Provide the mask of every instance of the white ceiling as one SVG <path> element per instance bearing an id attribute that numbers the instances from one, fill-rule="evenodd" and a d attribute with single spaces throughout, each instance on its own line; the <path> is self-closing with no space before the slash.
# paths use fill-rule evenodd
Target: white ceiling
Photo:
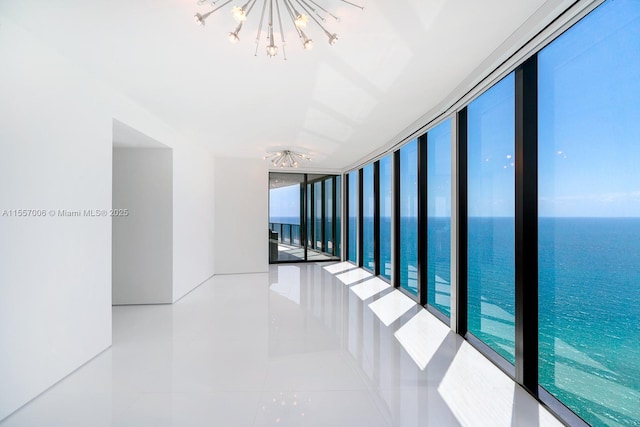
<path id="1" fill-rule="evenodd" d="M 517 30 L 525 26 L 535 33 L 551 19 L 547 10 L 557 13 L 557 5 L 568 1 L 520 0 L 359 0 L 365 7 L 364 12 L 336 0 L 324 0 L 342 18 L 340 23 L 326 24 L 341 36 L 336 46 L 329 46 L 324 35 L 310 25 L 308 32 L 316 44 L 312 51 L 303 51 L 292 30 L 286 31 L 288 60 L 266 58 L 263 44 L 255 58 L 254 52 L 259 10 L 254 11 L 245 25 L 239 45 L 230 45 L 225 36 L 234 26 L 228 6 L 210 17 L 205 28 L 193 24 L 192 14 L 211 9 L 197 4 L 195 0 L 163 0 L 93 1 L 65 0 L 29 2 L 22 0 L 3 0 L 2 10 L 23 27 L 41 37 L 70 59 L 106 81 L 195 143 L 206 145 L 217 155 L 262 157 L 266 151 L 288 147 L 311 153 L 315 157 L 310 168 L 333 169 L 344 168 L 387 144 L 456 91 L 484 61 L 514 48 L 502 44 Z"/>

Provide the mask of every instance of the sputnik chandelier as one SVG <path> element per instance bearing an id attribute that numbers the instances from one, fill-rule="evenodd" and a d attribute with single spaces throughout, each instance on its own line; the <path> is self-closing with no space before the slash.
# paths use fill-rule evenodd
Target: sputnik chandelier
<path id="1" fill-rule="evenodd" d="M 268 158 L 274 167 L 287 168 L 297 168 L 300 163 L 305 161 L 309 161 L 312 159 L 306 154 L 305 154 L 290 150 L 277 151 L 279 152 L 268 153 L 264 158 L 266 160 Z"/>
<path id="2" fill-rule="evenodd" d="M 255 57 L 258 51 L 263 27 L 266 21 L 267 43 L 266 52 L 269 57 L 273 57 L 278 54 L 279 48 L 275 43 L 274 30 L 274 18 L 277 22 L 281 40 L 283 57 L 286 61 L 285 45 L 286 44 L 282 22 L 282 15 L 289 16 L 295 30 L 305 50 L 310 50 L 313 46 L 313 40 L 304 33 L 310 18 L 324 33 L 327 37 L 330 45 L 335 45 L 338 39 L 338 35 L 329 31 L 323 24 L 330 17 L 337 22 L 341 21 L 338 17 L 314 0 L 261 0 L 261 13 L 256 38 L 256 44 Z M 230 13 L 237 22 L 235 29 L 226 35 L 231 43 L 240 42 L 239 34 L 246 20 L 259 0 L 248 0 L 241 6 L 233 6 Z M 222 0 L 214 0 L 209 4 L 215 8 L 203 14 L 197 13 L 193 17 L 197 24 L 204 26 L 207 17 L 235 0 L 228 0 L 216 7 L 217 3 Z M 362 9 L 363 7 L 346 0 L 338 0 L 341 2 Z M 199 5 L 205 4 L 208 0 L 198 0 Z"/>

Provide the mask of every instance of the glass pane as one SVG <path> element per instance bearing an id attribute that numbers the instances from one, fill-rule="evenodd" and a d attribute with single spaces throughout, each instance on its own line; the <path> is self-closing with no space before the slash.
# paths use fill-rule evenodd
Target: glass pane
<path id="1" fill-rule="evenodd" d="M 363 168 L 363 258 L 363 267 L 372 271 L 374 270 L 374 193 L 373 182 L 374 168 L 372 163 Z"/>
<path id="2" fill-rule="evenodd" d="M 307 232 L 306 236 L 307 242 L 307 248 L 313 248 L 313 220 L 314 214 L 313 216 L 312 189 L 312 184 L 307 184 L 306 201 L 306 212 Z"/>
<path id="3" fill-rule="evenodd" d="M 380 160 L 379 164 L 380 184 L 380 239 L 380 275 L 391 280 L 391 234 L 392 226 L 391 222 L 392 208 L 392 175 L 391 170 L 392 160 L 392 156 L 386 156 Z"/>
<path id="4" fill-rule="evenodd" d="M 450 228 L 451 216 L 451 120 L 446 120 L 428 132 L 427 145 L 428 164 L 427 168 L 428 190 L 428 227 L 427 231 L 428 247 L 428 303 L 440 310 L 445 315 L 450 316 L 450 302 L 451 232 Z"/>
<path id="5" fill-rule="evenodd" d="M 513 72 L 468 105 L 468 325 L 469 331 L 510 362 L 515 362 L 515 262 L 514 258 L 515 244 L 515 231 L 514 214 L 515 204 L 514 145 L 515 123 L 515 83 Z"/>
<path id="6" fill-rule="evenodd" d="M 540 52 L 539 63 L 539 383 L 591 425 L 640 425 L 640 171 L 638 164 L 640 151 L 640 1 L 610 1 L 605 3 Z"/>
<path id="7" fill-rule="evenodd" d="M 333 185 L 333 178 L 329 178 L 324 181 L 325 195 L 325 220 L 324 229 L 325 233 L 324 240 L 324 248 L 327 253 L 333 254 Z"/>
<path id="8" fill-rule="evenodd" d="M 418 230 L 417 210 L 418 202 L 417 177 L 417 140 L 413 140 L 400 149 L 400 258 L 399 262 L 400 270 L 400 286 L 417 296 L 417 272 Z"/>
<path id="9" fill-rule="evenodd" d="M 301 246 L 299 233 L 301 220 L 301 191 L 304 185 L 304 175 L 298 174 L 269 173 L 269 256 L 270 262 L 289 261 L 304 261 L 304 250 Z"/>
<path id="10" fill-rule="evenodd" d="M 336 214 L 335 239 L 334 239 L 336 247 L 335 255 L 341 259 L 342 254 L 341 233 L 341 219 L 342 215 L 341 210 L 341 198 L 342 188 L 341 190 L 342 181 L 341 176 L 335 176 L 336 184 L 336 193 L 335 198 L 336 210 Z"/>
<path id="11" fill-rule="evenodd" d="M 353 171 L 348 174 L 348 194 L 349 198 L 348 203 L 348 260 L 354 263 L 357 263 L 357 227 L 358 205 L 358 171 Z"/>
<path id="12" fill-rule="evenodd" d="M 323 211 L 322 206 L 322 181 L 318 181 L 313 184 L 314 186 L 314 197 L 315 201 L 314 210 L 315 217 L 314 226 L 314 248 L 321 251 L 323 250 L 322 224 L 322 215 Z"/>

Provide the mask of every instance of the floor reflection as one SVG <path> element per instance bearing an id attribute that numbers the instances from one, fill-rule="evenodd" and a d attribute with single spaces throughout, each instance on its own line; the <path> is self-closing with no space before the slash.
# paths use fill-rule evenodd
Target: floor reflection
<path id="1" fill-rule="evenodd" d="M 560 425 L 544 408 L 455 333 L 408 297 L 368 273 L 347 263 L 309 263 L 271 266 L 268 274 L 218 275 L 173 305 L 114 307 L 113 346 L 1 423 L 1 427 L 64 426 L 325 426 L 366 427 Z"/>

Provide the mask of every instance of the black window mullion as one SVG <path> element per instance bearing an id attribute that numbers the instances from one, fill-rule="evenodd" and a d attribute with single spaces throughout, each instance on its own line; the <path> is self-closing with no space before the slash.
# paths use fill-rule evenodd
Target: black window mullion
<path id="1" fill-rule="evenodd" d="M 316 249 L 316 203 L 315 186 L 312 181 L 309 187 L 309 191 L 311 194 L 309 201 L 310 206 L 309 207 L 311 223 L 311 227 L 309 229 L 309 241 L 311 244 L 311 249 Z"/>
<path id="2" fill-rule="evenodd" d="M 400 286 L 400 267 L 399 263 L 400 257 L 400 150 L 393 152 L 392 163 L 392 237 L 392 277 L 392 283 L 394 287 L 399 288 Z"/>
<path id="3" fill-rule="evenodd" d="M 376 276 L 380 275 L 380 214 L 379 210 L 380 206 L 380 181 L 379 176 L 380 166 L 379 161 L 376 161 L 373 166 L 373 188 L 374 204 L 373 208 L 374 212 L 374 251 L 374 275 Z"/>
<path id="4" fill-rule="evenodd" d="M 327 253 L 327 241 L 325 236 L 326 206 L 326 195 L 325 186 L 326 180 L 320 181 L 321 193 L 321 205 L 320 210 L 321 208 L 320 229 L 320 233 L 321 251 Z"/>
<path id="5" fill-rule="evenodd" d="M 337 237 L 337 222 L 336 218 L 337 206 L 337 194 L 336 190 L 337 184 L 337 177 L 333 177 L 331 183 L 332 181 L 332 213 L 331 211 L 332 219 L 332 249 L 331 254 L 335 256 L 337 255 L 339 256 L 338 250 Z"/>
<path id="6" fill-rule="evenodd" d="M 467 109 L 466 107 L 458 112 L 457 119 L 457 129 L 456 136 L 457 150 L 456 167 L 458 175 L 457 180 L 457 211 L 456 215 L 457 221 L 457 239 L 456 252 L 457 264 L 456 281 L 457 285 L 456 294 L 456 299 L 452 302 L 456 307 L 456 332 L 462 336 L 466 335 L 468 328 L 468 317 L 467 313 L 468 293 L 468 253 L 467 249 L 468 241 L 468 222 L 467 189 Z"/>
<path id="7" fill-rule="evenodd" d="M 343 190 L 342 195 L 344 203 L 343 208 L 344 215 L 343 222 L 345 225 L 345 232 L 343 237 L 343 241 L 347 243 L 343 245 L 344 249 L 345 259 L 348 260 L 350 251 L 349 248 L 356 242 L 352 242 L 349 237 L 350 235 L 350 195 L 349 191 L 350 179 L 350 173 L 343 174 Z"/>
<path id="8" fill-rule="evenodd" d="M 427 132 L 418 138 L 417 153 L 418 203 L 418 257 L 417 261 L 418 279 L 418 292 L 417 296 L 418 302 L 421 306 L 427 305 L 428 265 L 428 248 L 427 229 L 428 225 L 427 162 L 427 143 L 428 139 Z"/>
<path id="9" fill-rule="evenodd" d="M 363 257 L 364 253 L 363 246 L 363 226 L 364 220 L 363 197 L 363 170 L 362 168 L 358 170 L 358 229 L 357 236 L 358 234 L 357 257 L 357 264 L 359 267 L 363 267 L 364 263 Z"/>
<path id="10" fill-rule="evenodd" d="M 302 218 L 301 223 L 300 238 L 304 248 L 304 260 L 307 261 L 308 259 L 308 255 L 307 251 L 308 247 L 307 237 L 307 213 L 308 209 L 307 202 L 308 198 L 307 194 L 308 186 L 307 188 L 308 180 L 307 174 L 304 174 L 301 195 L 302 200 L 301 207 L 301 214 Z"/>
<path id="11" fill-rule="evenodd" d="M 515 361 L 516 381 L 537 397 L 538 387 L 538 250 L 537 236 L 538 232 L 537 191 L 537 54 L 516 69 L 515 76 L 516 91 L 515 144 L 515 275 L 516 282 L 515 299 Z"/>

